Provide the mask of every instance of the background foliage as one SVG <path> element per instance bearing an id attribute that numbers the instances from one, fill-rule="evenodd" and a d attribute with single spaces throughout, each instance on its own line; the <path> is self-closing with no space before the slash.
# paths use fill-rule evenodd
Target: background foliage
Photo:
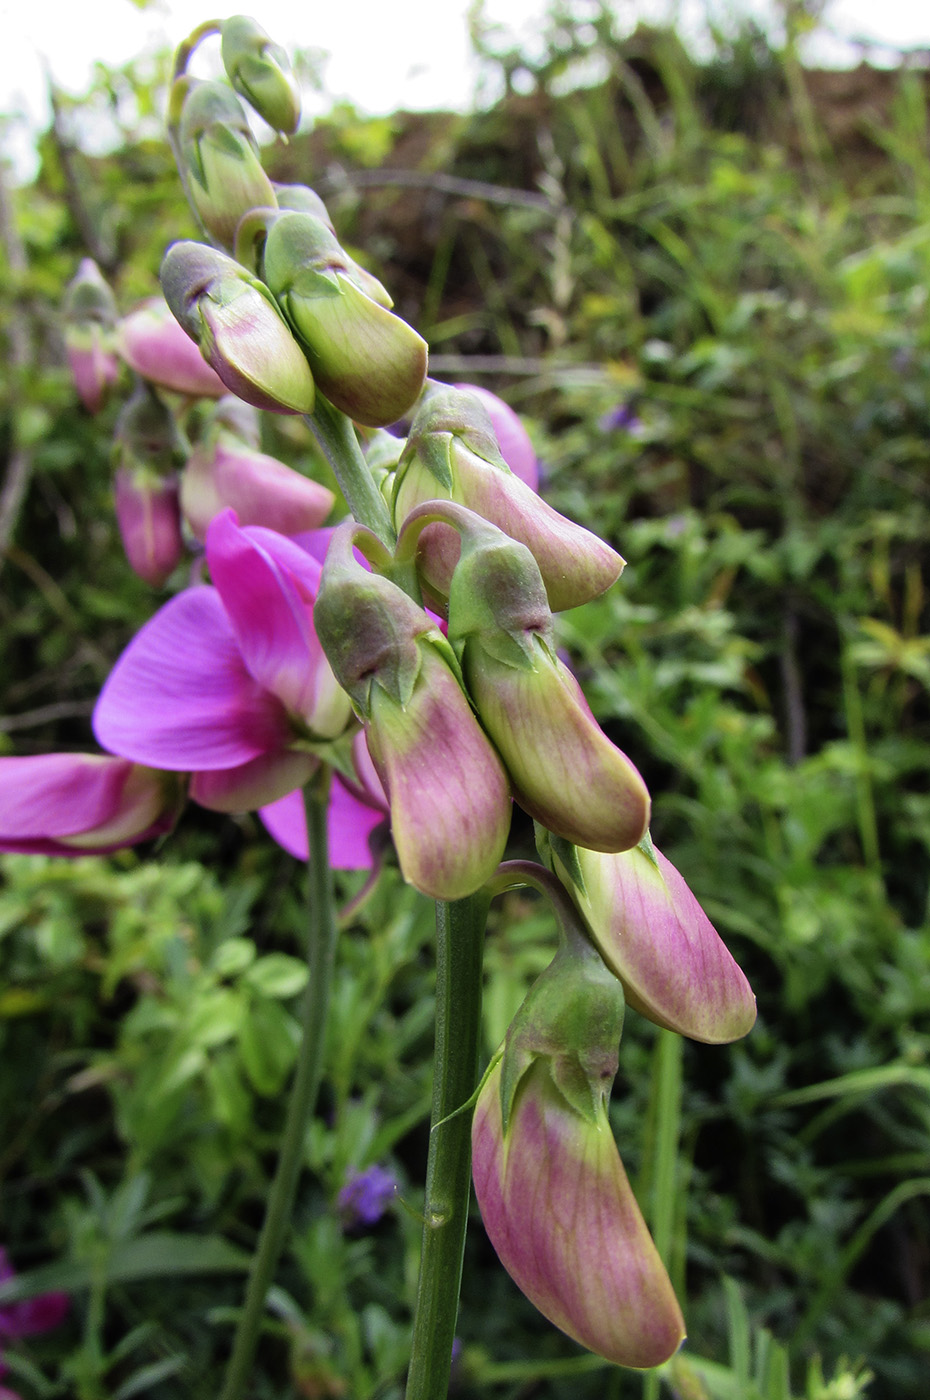
<path id="1" fill-rule="evenodd" d="M 606 1368 L 545 1325 L 501 1272 L 476 1220 L 468 1248 L 456 1386 L 461 1397 L 702 1397 L 919 1400 L 930 1361 L 930 745 L 930 635 L 927 604 L 930 177 L 926 72 L 809 75 L 750 28 L 719 38 L 716 54 L 698 65 L 669 31 L 619 36 L 604 6 L 579 17 L 554 10 L 542 59 L 496 50 L 493 32 L 476 34 L 489 75 L 504 79 L 505 97 L 478 116 L 365 120 L 345 109 L 272 156 L 278 178 L 310 181 L 326 196 L 343 238 L 389 283 L 399 308 L 431 342 L 435 375 L 487 383 L 526 414 L 544 463 L 548 499 L 619 546 L 629 567 L 605 599 L 563 619 L 562 632 L 598 718 L 638 763 L 656 797 L 653 836 L 690 882 L 757 989 L 760 1023 L 745 1043 L 722 1049 L 684 1045 L 675 1192 L 658 1196 L 655 1091 L 663 1070 L 653 1028 L 629 1015 L 612 1115 L 622 1154 L 648 1213 L 666 1217 L 691 1340 L 660 1383 Z M 29 1285 L 74 1293 L 66 1324 L 5 1357 L 24 1397 L 211 1396 L 265 1197 L 293 1044 L 292 1000 L 301 988 L 301 872 L 256 827 L 191 809 L 155 860 L 0 858 L 0 1180 L 4 1242 Z M 108 429 L 77 408 L 61 352 L 55 309 L 81 255 L 94 252 L 127 308 L 152 290 L 165 243 L 193 233 L 163 141 L 145 133 L 160 100 L 156 78 L 132 68 L 101 75 L 93 95 L 122 125 L 118 150 L 92 161 L 74 146 L 75 113 L 62 104 L 35 184 L 7 195 L 0 303 L 11 365 L 0 420 L 8 474 L 25 463 L 23 503 L 0 510 L 0 752 L 88 747 L 88 713 L 114 657 L 158 602 L 124 564 L 111 508 Z M 431 929 L 423 903 L 391 872 L 344 922 L 322 1115 L 313 1127 L 291 1249 L 274 1299 L 257 1395 L 400 1397 L 416 1263 L 431 1058 Z M 490 1052 L 553 944 L 553 932 L 532 899 L 510 895 L 489 930 L 486 1041 Z M 400 1180 L 400 1203 L 369 1233 L 348 1230 L 334 1205 L 348 1172 L 387 1162 Z M 312 451 L 298 428 L 272 424 L 266 447 L 296 462 Z"/>

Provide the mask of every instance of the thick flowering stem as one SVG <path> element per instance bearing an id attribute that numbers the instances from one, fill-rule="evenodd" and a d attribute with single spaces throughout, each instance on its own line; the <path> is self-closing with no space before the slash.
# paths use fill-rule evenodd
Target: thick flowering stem
<path id="1" fill-rule="evenodd" d="M 308 1121 L 314 1109 L 320 1082 L 337 933 L 332 876 L 327 845 L 327 794 L 311 785 L 304 791 L 309 847 L 308 876 L 308 957 L 309 978 L 301 1009 L 301 1042 L 276 1171 L 269 1195 L 265 1219 L 252 1265 L 223 1389 L 220 1400 L 241 1400 L 246 1394 L 268 1293 L 290 1220 L 301 1165 Z"/>
<path id="2" fill-rule="evenodd" d="M 388 549 L 393 549 L 396 537 L 389 511 L 361 451 L 352 423 L 346 415 L 332 406 L 322 395 L 317 395 L 314 411 L 305 418 L 333 471 L 350 511 L 356 520 L 369 528 Z"/>
<path id="3" fill-rule="evenodd" d="M 483 892 L 452 903 L 437 903 L 437 971 L 434 1079 L 422 1249 L 406 1400 L 442 1400 L 447 1394 L 459 1297 L 470 1188 L 471 1144 L 471 1113 L 456 1113 L 468 1102 L 476 1087 L 480 1017 L 482 957 L 488 898 Z"/>

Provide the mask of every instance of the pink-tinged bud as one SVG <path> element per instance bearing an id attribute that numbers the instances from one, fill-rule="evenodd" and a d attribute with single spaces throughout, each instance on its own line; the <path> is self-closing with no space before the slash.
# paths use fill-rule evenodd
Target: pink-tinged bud
<path id="1" fill-rule="evenodd" d="M 63 308 L 65 348 L 73 379 L 80 399 L 89 412 L 96 413 L 103 407 L 111 385 L 118 379 L 119 363 L 114 351 L 114 341 L 117 312 L 112 292 L 92 259 L 86 257 L 81 263 L 77 274 L 66 289 Z"/>
<path id="2" fill-rule="evenodd" d="M 504 761 L 513 782 L 515 798 L 526 811 L 555 834 L 579 845 L 602 851 L 626 850 L 640 842 L 648 826 L 650 803 L 647 789 L 635 766 L 603 733 L 590 711 L 578 683 L 556 655 L 546 591 L 531 551 L 483 521 L 462 528 L 462 558 L 453 575 L 449 608 L 449 638 L 461 660 L 466 686 L 484 727 Z"/>
<path id="3" fill-rule="evenodd" d="M 453 900 L 475 892 L 493 873 L 502 856 L 510 825 L 510 788 L 501 761 L 478 724 L 455 672 L 455 656 L 427 615 L 392 581 L 367 571 L 352 557 L 352 541 L 364 532 L 350 524 L 337 529 L 329 549 L 314 613 L 317 631 L 334 672 L 365 721 L 368 750 L 389 801 L 393 838 L 404 879 L 434 899 Z"/>
<path id="4" fill-rule="evenodd" d="M 528 1298 L 556 1325 L 590 1349 L 619 1364 L 632 1367 L 657 1366 L 675 1352 L 684 1334 L 683 1320 L 669 1280 L 629 1187 L 609 1125 L 606 1105 L 616 1073 L 624 1013 L 623 989 L 589 942 L 571 902 L 552 877 L 518 862 L 501 867 L 495 883 L 532 883 L 549 895 L 559 926 L 559 946 L 554 959 L 534 983 L 508 1030 L 501 1058 L 482 1087 L 473 1122 L 473 1175 L 483 1222 L 502 1263 Z"/>
<path id="5" fill-rule="evenodd" d="M 153 586 L 161 587 L 183 554 L 177 481 L 174 470 L 181 458 L 180 443 L 172 414 L 147 384 L 140 383 L 120 415 L 115 432 L 113 455 L 116 471 L 114 487 L 117 520 L 127 557 L 134 571 Z"/>
<path id="6" fill-rule="evenodd" d="M 117 342 L 120 353 L 131 369 L 147 380 L 163 388 L 193 397 L 219 398 L 227 393 L 226 386 L 173 316 L 167 304 L 160 298 L 153 298 L 123 319 L 119 326 Z"/>
<path id="7" fill-rule="evenodd" d="M 492 392 L 479 386 L 457 382 L 454 388 L 477 397 L 486 409 L 496 436 L 502 457 L 511 471 L 536 492 L 539 488 L 539 465 L 531 439 L 521 419 L 509 405 Z"/>
<path id="8" fill-rule="evenodd" d="M 617 854 L 605 854 L 591 850 L 560 851 L 559 843 L 551 843 L 552 864 L 586 921 L 599 953 L 623 984 L 628 1004 L 655 1023 L 705 1043 L 727 1043 L 746 1035 L 756 1020 L 756 1002 L 748 982 L 675 866 L 653 847 L 648 836 L 640 846 Z"/>
<path id="9" fill-rule="evenodd" d="M 184 75 L 171 99 L 174 106 L 181 100 L 178 146 L 192 203 L 207 232 L 221 244 L 231 248 L 239 220 L 253 208 L 274 206 L 275 198 L 271 183 L 262 166 L 244 109 L 235 94 L 223 83 L 195 81 Z"/>
<path id="10" fill-rule="evenodd" d="M 104 852 L 150 839 L 171 829 L 183 800 L 183 782 L 178 775 L 162 773 L 118 757 L 76 754 L 51 754 L 37 757 L 0 757 L 0 850 L 43 854 L 76 855 Z"/>
<path id="11" fill-rule="evenodd" d="M 230 391 L 257 408 L 286 413 L 310 413 L 314 402 L 314 386 L 310 368 L 267 288 L 231 258 L 205 245 L 182 241 L 169 248 L 161 268 L 162 289 L 173 314 Z"/>
<path id="12" fill-rule="evenodd" d="M 263 275 L 305 348 L 317 385 L 333 404 L 357 422 L 370 427 L 384 426 L 402 417 L 417 400 L 426 377 L 427 343 L 405 322 L 388 310 L 390 300 L 380 283 L 351 261 L 324 222 L 302 212 L 285 212 L 272 222 L 263 251 Z"/>
<path id="13" fill-rule="evenodd" d="M 247 16 L 237 15 L 223 21 L 221 30 L 223 65 L 234 88 L 272 128 L 285 135 L 293 135 L 299 123 L 301 112 L 300 94 L 286 52 L 276 44 L 256 22 Z"/>
<path id="14" fill-rule="evenodd" d="M 661 1364 L 676 1352 L 686 1332 L 676 1297 L 629 1184 L 610 1129 L 604 1097 L 600 1101 L 594 1122 L 574 1109 L 556 1087 L 546 1062 L 538 1058 L 521 1078 L 505 1135 L 501 1107 L 501 1065 L 495 1067 L 480 1093 L 473 1124 L 473 1172 L 476 1194 L 485 1228 L 504 1267 L 531 1302 L 555 1325 L 588 1349 L 619 1365 L 643 1369 Z"/>
<path id="15" fill-rule="evenodd" d="M 472 394 L 449 388 L 430 390 L 416 416 L 396 473 L 393 506 L 394 522 L 399 531 L 409 514 L 426 500 L 447 499 L 465 506 L 529 548 L 542 574 L 551 610 L 559 611 L 585 603 L 605 591 L 618 578 L 625 562 L 612 548 L 591 533 L 553 510 L 518 476 L 509 469 L 498 446 L 493 424 L 482 402 Z M 421 538 L 419 566 L 427 589 L 438 598 L 448 597 L 451 576 L 458 557 L 458 539 L 446 526 L 434 525 Z"/>
<path id="16" fill-rule="evenodd" d="M 134 572 L 153 587 L 162 587 L 185 552 L 181 530 L 178 484 L 175 479 L 158 477 L 144 470 L 120 467 L 115 474 L 114 487 L 116 517 L 127 558 Z"/>
<path id="17" fill-rule="evenodd" d="M 198 445 L 188 460 L 181 479 L 181 510 L 195 538 L 203 540 L 211 520 L 224 509 L 230 507 L 236 512 L 240 526 L 260 525 L 290 537 L 320 528 L 334 505 L 334 495 L 330 490 L 274 458 L 255 450 L 229 433 L 208 434 L 208 440 Z"/>

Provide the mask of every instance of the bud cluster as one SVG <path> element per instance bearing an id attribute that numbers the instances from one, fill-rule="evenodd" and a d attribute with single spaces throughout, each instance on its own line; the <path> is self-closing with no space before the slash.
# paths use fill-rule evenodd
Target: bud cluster
<path id="1" fill-rule="evenodd" d="M 428 381 L 426 342 L 396 313 L 386 288 L 342 247 L 323 203 L 310 187 L 275 185 L 265 172 L 244 103 L 284 136 L 299 125 L 299 95 L 285 55 L 253 21 L 239 15 L 203 30 L 220 33 L 228 83 L 191 78 L 182 62 L 170 95 L 169 129 L 186 190 L 207 241 L 174 242 L 161 267 L 162 296 L 123 318 L 94 264 L 84 261 L 65 301 L 65 341 L 83 403 L 96 413 L 125 361 L 136 382 L 115 426 L 116 511 L 131 566 L 156 587 L 168 582 L 188 546 L 202 551 L 210 581 L 181 589 L 145 625 L 115 666 L 95 709 L 94 731 L 107 756 L 52 756 L 20 771 L 32 794 L 0 805 L 0 849 L 107 849 L 163 831 L 174 818 L 184 782 L 192 799 L 219 812 L 258 808 L 275 839 L 299 857 L 309 854 L 301 787 L 328 783 L 334 864 L 377 868 L 390 834 L 404 880 L 436 900 L 455 901 L 514 883 L 533 883 L 551 898 L 560 926 L 560 949 L 523 1004 L 480 1092 L 473 1129 L 475 1187 L 487 1230 L 506 1268 L 538 1308 L 569 1335 L 618 1364 L 649 1368 L 672 1356 L 685 1332 L 680 1310 L 617 1153 L 606 1115 L 626 1005 L 662 1026 L 711 1044 L 744 1036 L 756 1016 L 751 989 L 677 870 L 651 845 L 649 790 L 632 760 L 602 731 L 558 649 L 553 615 L 596 599 L 618 580 L 625 562 L 611 546 L 542 501 L 533 446 L 517 416 L 492 393 Z M 306 416 L 321 442 L 340 442 L 366 489 L 343 492 L 360 517 L 320 531 L 337 504 L 335 493 L 260 450 L 259 411 Z M 542 867 L 502 867 L 515 803 L 534 821 Z M 406 438 L 383 431 L 405 419 Z"/>

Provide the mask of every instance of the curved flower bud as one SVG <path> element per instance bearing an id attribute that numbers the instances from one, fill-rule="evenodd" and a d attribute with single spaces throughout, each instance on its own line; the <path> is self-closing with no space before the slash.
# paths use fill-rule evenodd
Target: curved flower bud
<path id="1" fill-rule="evenodd" d="M 584 849 L 566 851 L 553 841 L 550 854 L 555 872 L 567 887 L 606 963 L 623 983 L 628 1004 L 655 1023 L 699 1041 L 724 1044 L 746 1035 L 756 1020 L 756 1002 L 748 982 L 679 872 L 652 844 L 648 835 L 638 847 L 612 855 Z"/>
<path id="2" fill-rule="evenodd" d="M 221 427 L 195 448 L 182 473 L 180 499 L 183 515 L 196 538 L 203 540 L 210 522 L 225 508 L 233 508 L 241 526 L 262 525 L 283 535 L 292 536 L 320 528 L 332 509 L 335 497 L 330 490 L 274 458 L 258 451 Z"/>
<path id="3" fill-rule="evenodd" d="M 121 468 L 116 471 L 114 483 L 115 512 L 126 556 L 134 572 L 153 587 L 162 587 L 184 554 L 184 545 L 181 530 L 178 484 L 176 480 L 161 478 L 145 471 Z"/>
<path id="4" fill-rule="evenodd" d="M 117 333 L 117 349 L 131 369 L 147 380 L 163 388 L 193 397 L 219 398 L 227 393 L 226 386 L 179 324 L 162 298 L 152 298 L 120 321 Z"/>
<path id="5" fill-rule="evenodd" d="M 71 856 L 106 852 L 153 838 L 172 828 L 183 800 L 183 784 L 177 776 L 159 772 L 110 755 L 61 754 L 0 758 L 0 850 Z"/>
<path id="6" fill-rule="evenodd" d="M 178 130 L 178 147 L 187 177 L 186 182 L 194 208 L 208 233 L 225 246 L 232 247 L 238 222 L 250 209 L 275 205 L 274 189 L 262 166 L 246 115 L 237 97 L 224 83 L 198 80 L 185 76 L 179 79 L 173 102 L 183 93 Z"/>
<path id="7" fill-rule="evenodd" d="M 453 387 L 478 398 L 487 411 L 498 443 L 501 455 L 512 473 L 535 491 L 539 490 L 539 465 L 531 439 L 520 417 L 506 402 L 484 387 L 458 382 Z"/>
<path id="8" fill-rule="evenodd" d="M 351 525 L 337 529 L 328 553 L 316 609 L 316 627 L 334 671 L 365 721 L 368 749 L 389 801 L 393 838 L 404 879 L 431 897 L 451 901 L 475 892 L 492 874 L 502 855 L 510 825 L 509 783 L 501 761 L 477 722 L 454 670 L 454 656 L 430 618 L 396 585 L 356 564 L 351 551 L 356 528 Z"/>
<path id="9" fill-rule="evenodd" d="M 140 384 L 122 411 L 116 427 L 113 455 L 116 472 L 114 486 L 117 521 L 128 560 L 134 571 L 154 587 L 162 586 L 183 555 L 177 481 L 173 470 L 181 458 L 180 445 L 173 416 L 147 384 Z"/>
<path id="10" fill-rule="evenodd" d="M 73 379 L 80 399 L 89 412 L 96 413 L 103 407 L 110 387 L 119 376 L 119 364 L 113 349 L 117 316 L 116 303 L 110 288 L 93 259 L 83 258 L 75 277 L 66 289 L 63 308 L 65 348 Z"/>
<path id="11" fill-rule="evenodd" d="M 371 427 L 384 426 L 402 417 L 416 401 L 426 377 L 427 345 L 410 326 L 387 309 L 391 302 L 379 283 L 350 260 L 326 225 L 314 216 L 296 211 L 282 213 L 271 225 L 263 252 L 263 275 L 305 348 L 317 384 L 335 406 L 361 424 Z"/>
<path id="12" fill-rule="evenodd" d="M 473 1124 L 473 1176 L 483 1223 L 502 1263 L 528 1298 L 548 1319 L 583 1345 L 619 1365 L 642 1368 L 660 1364 L 676 1352 L 685 1330 L 675 1295 L 629 1185 L 608 1123 L 607 1102 L 617 1067 L 624 1008 L 623 992 L 557 896 L 551 892 L 560 926 L 560 946 L 553 961 L 533 985 L 508 1032 L 502 1057 L 481 1088 Z"/>
<path id="13" fill-rule="evenodd" d="M 285 135 L 293 135 L 299 123 L 301 112 L 300 95 L 286 51 L 276 44 L 256 22 L 247 16 L 237 15 L 223 21 L 221 29 L 222 59 L 227 74 L 234 88 L 272 128 Z"/>
<path id="14" fill-rule="evenodd" d="M 399 530 L 412 510 L 429 499 L 448 499 L 464 505 L 528 547 L 540 567 L 551 609 L 557 612 L 592 600 L 617 580 L 625 562 L 601 539 L 550 508 L 534 491 L 508 468 L 499 448 L 492 421 L 482 402 L 475 395 L 444 387 L 430 392 L 416 415 L 396 474 L 393 505 L 395 525 Z M 458 541 L 450 530 L 438 524 L 422 537 L 419 567 L 428 589 L 440 599 L 448 596 L 452 572 L 458 557 Z"/>
<path id="15" fill-rule="evenodd" d="M 231 258 L 218 251 L 194 242 L 179 242 L 168 250 L 160 270 L 164 295 L 175 317 L 229 390 L 256 407 L 279 412 L 310 413 L 314 400 L 313 377 L 302 352 L 291 334 L 266 287 Z"/>
<path id="16" fill-rule="evenodd" d="M 605 736 L 590 711 L 578 683 L 556 655 L 550 613 L 539 570 L 530 550 L 473 516 L 471 525 L 462 529 L 462 553 L 452 581 L 449 611 L 449 638 L 460 657 L 466 686 L 483 724 L 502 757 L 512 779 L 516 799 L 524 809 L 556 835 L 597 851 L 625 850 L 641 841 L 648 824 L 650 804 L 646 786 L 632 762 Z"/>
<path id="17" fill-rule="evenodd" d="M 502 1126 L 500 1065 L 493 1070 L 479 1096 L 473 1127 L 473 1172 L 476 1194 L 485 1228 L 504 1267 L 527 1297 L 550 1321 L 582 1345 L 618 1365 L 642 1369 L 658 1365 L 674 1354 L 684 1337 L 684 1325 L 674 1293 L 625 1174 L 602 1102 L 593 1123 L 570 1105 L 556 1087 L 546 1063 L 537 1059 L 522 1078 L 506 1134 Z"/>

